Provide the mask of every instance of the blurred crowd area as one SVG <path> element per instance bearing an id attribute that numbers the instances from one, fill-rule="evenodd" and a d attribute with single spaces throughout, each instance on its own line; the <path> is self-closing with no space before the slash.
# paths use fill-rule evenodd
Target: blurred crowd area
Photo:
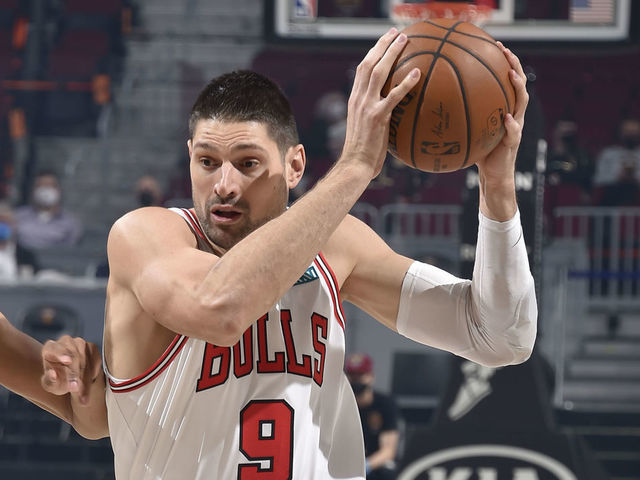
<path id="1" fill-rule="evenodd" d="M 65 264 L 72 274 L 105 276 L 108 271 L 103 251 L 110 223 L 128 210 L 147 205 L 189 206 L 191 194 L 184 129 L 155 130 L 156 121 L 172 118 L 175 124 L 186 125 L 186 114 L 197 90 L 206 81 L 208 70 L 185 58 L 187 50 L 213 42 L 209 62 L 226 57 L 254 42 L 249 63 L 231 66 L 258 70 L 276 80 L 291 100 L 308 160 L 307 171 L 302 184 L 290 193 L 293 201 L 314 185 L 340 155 L 346 127 L 347 103 L 355 68 L 366 48 L 358 45 L 335 47 L 330 46 L 266 45 L 260 31 L 229 36 L 231 44 L 215 48 L 215 29 L 180 20 L 201 9 L 203 24 L 218 15 L 239 16 L 196 1 L 185 2 L 184 12 L 171 17 L 179 8 L 153 1 L 146 6 L 133 0 L 104 0 L 96 3 L 77 0 L 0 0 L 0 244 L 8 277 L 32 275 Z M 543 188 L 545 235 L 554 236 L 552 216 L 558 207 L 574 206 L 639 207 L 640 203 L 640 50 L 636 43 L 590 51 L 577 45 L 554 50 L 548 47 L 516 46 L 528 76 L 528 87 L 531 98 L 518 163 L 525 196 Z M 389 156 L 383 169 L 360 199 L 360 203 L 378 209 L 390 204 L 473 206 L 477 195 L 477 176 L 473 168 L 446 174 L 422 173 Z M 364 1 L 319 3 L 319 16 L 386 16 L 386 2 Z M 517 18 L 564 18 L 568 2 L 521 2 L 516 2 Z M 543 185 L 534 185 L 540 138 L 547 142 Z M 167 53 L 167 59 L 142 55 L 155 43 Z M 92 262 L 80 262 L 78 251 L 87 253 Z M 176 44 L 176 52 L 166 50 L 167 41 Z M 245 18 L 239 26 L 249 28 L 252 24 Z M 154 28 L 163 30 L 161 44 Z M 157 151 L 149 152 L 150 144 L 158 144 Z M 176 109 L 166 107 L 175 98 Z"/>

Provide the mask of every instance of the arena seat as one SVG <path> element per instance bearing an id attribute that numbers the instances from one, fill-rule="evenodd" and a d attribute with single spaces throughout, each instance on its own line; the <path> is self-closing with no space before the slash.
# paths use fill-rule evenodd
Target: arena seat
<path id="1" fill-rule="evenodd" d="M 63 335 L 77 336 L 81 334 L 82 326 L 81 320 L 76 310 L 68 305 L 53 304 L 47 303 L 38 303 L 29 307 L 23 317 L 20 323 L 21 330 L 42 343 L 49 339 L 56 339 Z"/>
<path id="2" fill-rule="evenodd" d="M 19 73 L 22 66 L 22 59 L 21 54 L 14 49 L 12 43 L 12 31 L 4 29 L 0 26 L 0 72 L 2 72 L 2 79 L 8 79 L 15 78 Z"/>
<path id="3" fill-rule="evenodd" d="M 55 50 L 56 52 L 83 53 L 90 54 L 95 57 L 99 57 L 108 53 L 110 42 L 109 36 L 106 32 L 93 30 L 73 29 L 63 33 L 57 43 Z"/>
<path id="4" fill-rule="evenodd" d="M 68 13 L 84 13 L 114 15 L 120 13 L 123 7 L 123 0 L 103 0 L 97 1 L 75 0 L 64 0 L 64 11 Z"/>

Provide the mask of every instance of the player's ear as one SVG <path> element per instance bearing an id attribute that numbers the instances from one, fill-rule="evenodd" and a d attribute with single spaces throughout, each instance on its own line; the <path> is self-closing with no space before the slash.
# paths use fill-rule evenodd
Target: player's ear
<path id="1" fill-rule="evenodd" d="M 192 155 L 192 140 L 190 139 L 188 139 L 187 144 L 189 156 L 190 159 Z"/>
<path id="2" fill-rule="evenodd" d="M 299 182 L 303 175 L 306 163 L 306 156 L 304 148 L 302 144 L 297 145 L 289 148 L 285 158 L 285 170 L 288 187 L 290 189 L 294 188 Z"/>

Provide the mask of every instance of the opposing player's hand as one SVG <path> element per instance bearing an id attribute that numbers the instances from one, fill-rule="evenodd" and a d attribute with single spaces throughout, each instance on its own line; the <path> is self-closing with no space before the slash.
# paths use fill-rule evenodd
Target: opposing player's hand
<path id="1" fill-rule="evenodd" d="M 380 172 L 386 154 L 391 113 L 393 109 L 419 80 L 420 70 L 413 69 L 402 82 L 390 91 L 386 98 L 381 95 L 381 91 L 389 75 L 393 64 L 406 44 L 406 35 L 400 33 L 394 28 L 381 37 L 369 51 L 357 68 L 353 86 L 348 105 L 347 125 L 345 141 L 341 161 L 354 161 L 370 167 L 372 179 Z"/>
<path id="2" fill-rule="evenodd" d="M 80 338 L 75 338 L 65 335 L 56 341 L 50 340 L 45 343 L 42 352 L 43 367 L 44 371 L 41 381 L 43 388 L 47 391 L 56 395 L 64 395 L 68 393 L 82 405 L 86 405 L 89 401 L 88 397 L 91 385 L 102 373 L 102 365 L 100 352 L 97 346 Z"/>
<path id="3" fill-rule="evenodd" d="M 501 42 L 497 42 L 511 66 L 510 79 L 515 91 L 516 98 L 513 116 L 508 113 L 504 120 L 505 134 L 502 139 L 489 155 L 477 164 L 481 176 L 488 186 L 502 186 L 506 181 L 509 186 L 513 184 L 517 151 L 521 140 L 525 114 L 529 98 L 526 88 L 526 75 L 517 56 L 504 46 Z"/>

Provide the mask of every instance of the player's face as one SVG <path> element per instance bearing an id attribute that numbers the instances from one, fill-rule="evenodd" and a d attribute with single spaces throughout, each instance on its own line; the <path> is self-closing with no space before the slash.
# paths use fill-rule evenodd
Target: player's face
<path id="1" fill-rule="evenodd" d="M 224 122 L 209 119 L 198 121 L 193 137 L 189 142 L 190 166 L 194 207 L 197 216 L 211 241 L 226 251 L 251 232 L 282 213 L 286 208 L 289 189 L 297 184 L 297 180 L 292 181 L 287 156 L 284 160 L 276 143 L 268 134 L 265 126 L 257 122 Z"/>

